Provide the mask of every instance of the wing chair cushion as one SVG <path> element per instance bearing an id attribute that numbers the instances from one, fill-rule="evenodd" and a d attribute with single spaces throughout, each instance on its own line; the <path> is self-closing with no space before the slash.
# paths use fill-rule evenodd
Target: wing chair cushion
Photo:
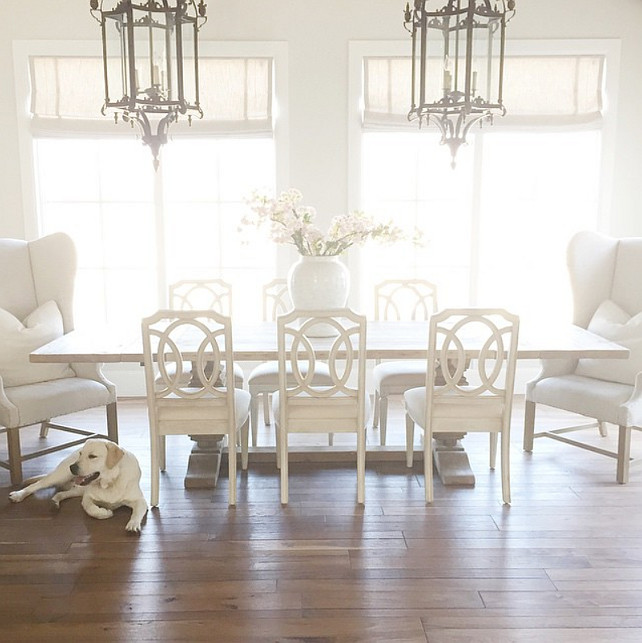
<path id="1" fill-rule="evenodd" d="M 87 409 L 105 405 L 114 401 L 114 396 L 106 385 L 94 380 L 77 377 L 72 377 L 4 389 L 4 393 L 10 404 L 8 409 L 0 408 L 0 425 L 10 427 L 27 425 L 41 422 L 45 418 L 52 418 Z"/>
<path id="2" fill-rule="evenodd" d="M 29 314 L 22 322 L 9 312 L 0 308 L 0 345 L 4 346 L 0 354 L 0 373 L 5 387 L 12 387 L 76 376 L 68 364 L 34 364 L 29 361 L 29 353 L 63 334 L 63 319 L 55 301 L 48 301 Z"/>
<path id="3" fill-rule="evenodd" d="M 642 312 L 632 317 L 614 302 L 606 299 L 598 308 L 594 314 L 588 326 L 588 330 L 607 339 L 626 347 L 631 351 L 628 359 L 580 359 L 576 370 L 576 374 L 588 377 L 630 385 L 634 384 L 637 373 L 642 370 Z"/>

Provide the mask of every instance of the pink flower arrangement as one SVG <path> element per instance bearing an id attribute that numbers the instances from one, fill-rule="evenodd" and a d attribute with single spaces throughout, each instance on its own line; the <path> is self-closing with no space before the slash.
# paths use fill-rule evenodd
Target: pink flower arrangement
<path id="1" fill-rule="evenodd" d="M 289 189 L 281 193 L 278 198 L 272 198 L 260 193 L 254 193 L 248 201 L 250 212 L 240 220 L 242 224 L 262 228 L 269 226 L 269 234 L 272 241 L 281 244 L 293 244 L 302 256 L 332 256 L 339 255 L 353 245 L 361 245 L 370 240 L 386 243 L 392 243 L 409 239 L 402 230 L 391 222 L 378 223 L 362 212 L 355 211 L 348 214 L 335 216 L 332 220 L 326 235 L 313 223 L 317 212 L 313 207 L 301 205 L 302 195 L 297 189 Z M 415 244 L 420 240 L 417 232 L 413 238 Z"/>

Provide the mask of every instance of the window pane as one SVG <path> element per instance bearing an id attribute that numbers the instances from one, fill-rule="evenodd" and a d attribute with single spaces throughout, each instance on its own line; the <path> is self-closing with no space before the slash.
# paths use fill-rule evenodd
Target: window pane
<path id="1" fill-rule="evenodd" d="M 369 311 L 374 283 L 387 278 L 423 278 L 438 284 L 439 307 L 476 305 L 505 307 L 529 319 L 569 321 L 572 306 L 565 262 L 566 245 L 576 230 L 596 229 L 600 183 L 601 137 L 600 131 L 512 132 L 490 131 L 470 137 L 469 144 L 458 153 L 456 170 L 451 169 L 447 152 L 437 144 L 437 136 L 424 133 L 364 133 L 362 139 L 362 206 L 366 212 L 382 218 L 392 218 L 401 226 L 422 228 L 427 245 L 421 248 L 366 246 L 361 252 L 361 304 Z"/>
<path id="2" fill-rule="evenodd" d="M 237 228 L 247 199 L 253 189 L 274 186 L 274 143 L 270 138 L 218 139 L 173 141 L 164 148 L 158 173 L 154 173 L 150 150 L 134 138 L 113 140 L 41 139 L 35 141 L 37 182 L 39 189 L 39 210 L 42 234 L 65 230 L 74 240 L 79 255 L 75 314 L 77 326 L 103 324 L 122 328 L 137 329 L 141 318 L 165 304 L 168 284 L 179 279 L 202 278 L 222 278 L 232 283 L 236 295 L 233 313 L 261 317 L 260 284 L 274 278 L 276 248 L 273 244 L 258 243 L 244 244 Z"/>
<path id="3" fill-rule="evenodd" d="M 361 250 L 361 306 L 371 313 L 372 292 L 376 283 L 384 279 L 405 278 L 421 278 L 438 284 L 440 305 L 455 305 L 468 298 L 471 251 L 471 226 L 472 180 L 461 181 L 462 176 L 471 177 L 473 155 L 471 150 L 458 161 L 457 172 L 451 169 L 447 150 L 438 145 L 439 138 L 435 133 L 364 133 L 362 140 L 362 207 L 368 213 L 381 220 L 393 219 L 395 223 L 410 232 L 416 227 L 423 232 L 425 244 L 421 247 L 402 244 L 387 246 L 368 244 Z"/>

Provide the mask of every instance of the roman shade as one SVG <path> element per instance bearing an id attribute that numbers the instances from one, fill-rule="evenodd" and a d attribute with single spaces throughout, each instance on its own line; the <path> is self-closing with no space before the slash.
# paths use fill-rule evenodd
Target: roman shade
<path id="1" fill-rule="evenodd" d="M 115 128 L 113 119 L 100 113 L 104 101 L 103 60 L 97 57 L 50 56 L 32 56 L 30 61 L 31 100 L 30 107 L 32 134 L 42 136 L 89 133 L 131 136 L 131 132 L 121 124 Z M 268 57 L 200 57 L 199 61 L 200 91 L 200 102 L 204 115 L 203 119 L 194 119 L 192 129 L 185 118 L 180 120 L 172 130 L 172 136 L 189 133 L 208 134 L 236 134 L 241 133 L 272 134 L 272 76 L 273 60 Z M 113 65 L 120 63 L 114 58 Z"/>
<path id="2" fill-rule="evenodd" d="M 503 100 L 507 110 L 506 116 L 494 119 L 494 126 L 501 127 L 582 125 L 599 124 L 602 118 L 603 104 L 603 78 L 605 57 L 601 55 L 556 55 L 552 56 L 524 56 L 506 57 L 505 64 Z M 407 116 L 411 103 L 411 57 L 375 57 L 364 57 L 364 98 L 363 129 L 417 129 L 417 123 L 408 121 Z M 434 59 L 434 76 L 439 77 L 441 61 Z"/>

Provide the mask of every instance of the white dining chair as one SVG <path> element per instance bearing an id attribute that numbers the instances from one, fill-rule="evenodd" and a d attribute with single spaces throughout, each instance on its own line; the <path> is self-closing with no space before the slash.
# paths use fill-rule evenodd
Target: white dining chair
<path id="1" fill-rule="evenodd" d="M 233 290 L 231 284 L 221 279 L 185 279 L 169 284 L 169 305 L 171 309 L 187 311 L 194 310 L 211 310 L 226 316 L 232 316 L 233 306 Z M 245 378 L 243 368 L 235 362 L 234 367 L 234 379 L 236 388 L 243 388 L 245 384 Z M 185 370 L 184 377 L 189 378 L 191 374 L 191 367 L 189 363 L 184 365 Z"/>
<path id="2" fill-rule="evenodd" d="M 418 321 L 426 321 L 437 309 L 437 286 L 429 281 L 418 279 L 384 280 L 375 286 L 375 301 L 374 314 L 375 320 Z M 386 445 L 387 437 L 388 397 L 392 395 L 401 395 L 408 389 L 422 385 L 425 380 L 425 364 L 423 360 L 398 360 L 378 362 L 373 369 L 374 403 L 373 428 L 379 427 L 381 446 Z"/>
<path id="3" fill-rule="evenodd" d="M 510 443 L 510 427 L 520 318 L 501 309 L 446 309 L 430 317 L 426 369 L 424 386 L 411 389 L 404 393 L 406 420 L 406 445 L 407 467 L 413 466 L 415 424 L 424 430 L 424 462 L 425 498 L 427 503 L 433 502 L 433 436 L 443 433 L 486 432 L 490 433 L 490 468 L 495 469 L 498 433 L 501 437 L 501 466 L 503 503 L 511 504 L 509 463 Z"/>
<path id="4" fill-rule="evenodd" d="M 365 462 L 366 428 L 369 412 L 365 381 L 366 359 L 366 318 L 346 308 L 326 311 L 312 311 L 294 310 L 277 318 L 277 330 L 279 365 L 279 390 L 273 395 L 273 410 L 276 428 L 281 478 L 281 503 L 288 504 L 288 438 L 291 433 L 354 433 L 356 438 L 357 482 L 357 502 L 363 504 L 365 500 Z M 313 383 L 313 374 L 321 356 L 327 360 L 331 383 L 319 386 Z M 336 329 L 336 336 L 322 339 L 309 338 L 306 333 L 319 322 Z"/>
<path id="5" fill-rule="evenodd" d="M 247 391 L 222 383 L 221 371 L 233 372 L 233 353 L 231 319 L 210 310 L 193 311 L 160 310 L 155 314 L 142 320 L 142 333 L 150 434 L 151 468 L 151 506 L 158 506 L 160 471 L 166 468 L 166 435 L 227 435 L 229 478 L 229 505 L 236 505 L 236 484 L 237 436 L 240 432 L 242 469 L 247 469 L 250 395 Z M 184 373 L 184 363 L 190 363 L 192 376 L 189 381 L 177 374 Z"/>
<path id="6" fill-rule="evenodd" d="M 247 379 L 249 391 L 252 399 L 251 406 L 251 430 L 252 446 L 256 446 L 258 435 L 259 401 L 263 397 L 263 410 L 264 422 L 266 426 L 270 426 L 270 396 L 279 388 L 279 372 L 278 361 L 269 361 L 260 364 L 253 369 Z M 264 321 L 275 321 L 278 315 L 286 313 L 292 308 L 286 279 L 275 279 L 264 285 L 262 289 L 262 308 Z M 327 365 L 319 361 L 316 365 L 312 384 L 317 385 L 327 385 L 331 383 Z"/>
<path id="7" fill-rule="evenodd" d="M 582 231 L 573 236 L 568 245 L 567 260 L 573 299 L 573 323 L 631 350 L 629 359 L 570 359 L 542 360 L 540 375 L 527 384 L 525 409 L 524 450 L 531 453 L 535 438 L 545 437 L 601 455 L 616 459 L 616 482 L 623 484 L 629 481 L 631 432 L 642 428 L 642 289 L 639 283 L 639 276 L 642 270 L 642 238 L 615 238 L 589 231 Z M 558 428 L 535 427 L 536 407 L 539 403 L 590 419 L 577 424 L 576 418 L 569 419 L 569 425 Z M 590 439 L 585 430 L 597 427 L 602 438 L 607 438 L 607 423 L 618 426 L 617 450 Z"/>

